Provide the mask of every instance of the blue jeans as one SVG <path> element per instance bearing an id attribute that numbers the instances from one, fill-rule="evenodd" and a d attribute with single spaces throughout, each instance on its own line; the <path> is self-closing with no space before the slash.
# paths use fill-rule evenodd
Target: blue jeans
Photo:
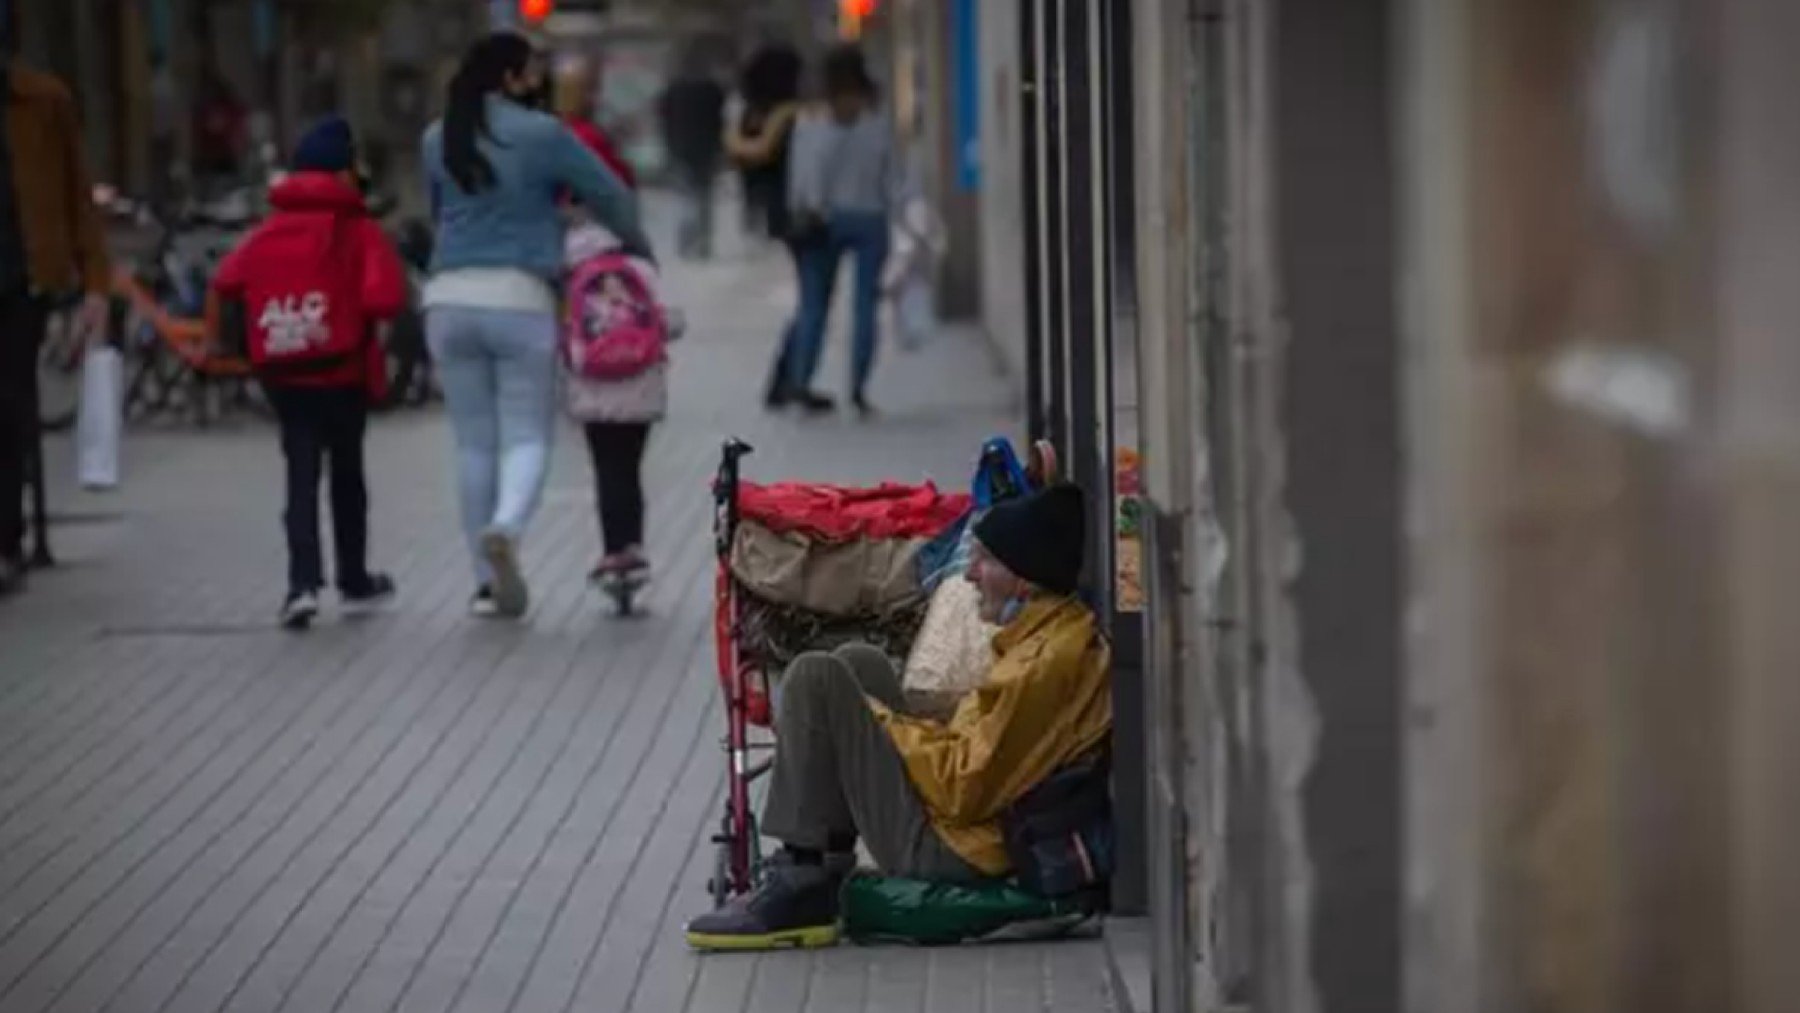
<path id="1" fill-rule="evenodd" d="M 870 212 L 833 212 L 828 218 L 824 237 L 800 250 L 800 307 L 794 327 L 789 364 L 789 388 L 796 393 L 809 390 L 820 359 L 840 260 L 847 252 L 853 256 L 855 279 L 853 298 L 852 393 L 861 397 L 874 364 L 878 337 L 879 281 L 889 248 L 889 228 L 884 214 Z"/>
<path id="2" fill-rule="evenodd" d="M 480 551 L 479 540 L 490 529 L 518 540 L 536 510 L 547 475 L 556 416 L 557 324 L 554 314 L 441 305 L 428 310 L 426 324 L 428 343 L 443 387 L 456 446 L 462 523 L 479 584 L 489 584 L 493 577 Z"/>

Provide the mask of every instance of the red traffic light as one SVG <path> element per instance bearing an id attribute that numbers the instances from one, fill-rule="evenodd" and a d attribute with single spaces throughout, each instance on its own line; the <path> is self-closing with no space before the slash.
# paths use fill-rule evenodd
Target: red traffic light
<path id="1" fill-rule="evenodd" d="M 522 19 L 531 23 L 542 22 L 553 12 L 556 0 L 518 0 L 518 10 Z"/>

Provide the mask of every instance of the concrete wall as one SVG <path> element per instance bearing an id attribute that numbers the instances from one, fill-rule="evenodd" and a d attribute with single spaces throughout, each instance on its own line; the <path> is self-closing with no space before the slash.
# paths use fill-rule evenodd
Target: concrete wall
<path id="1" fill-rule="evenodd" d="M 1023 110 L 1020 91 L 1019 8 L 1017 0 L 984 0 L 979 13 L 981 104 L 981 192 L 978 204 L 979 228 L 979 299 L 982 323 L 994 345 L 1017 393 L 1023 395 L 1025 371 L 1025 217 L 1021 143 Z"/>
<path id="2" fill-rule="evenodd" d="M 1303 975 L 1312 980 L 1321 1013 L 1388 1013 L 1400 1005 L 1400 478 L 1397 329 L 1394 314 L 1393 169 L 1387 0 L 1285 0 L 1275 28 L 1274 157 L 1278 282 L 1286 336 L 1265 336 L 1259 343 L 1285 352 L 1278 412 L 1284 467 L 1268 462 L 1265 469 L 1286 475 L 1285 500 L 1296 530 L 1298 564 L 1272 557 L 1265 580 L 1283 583 L 1294 614 L 1296 642 L 1270 652 L 1276 658 L 1291 650 L 1318 726 L 1315 740 L 1270 733 L 1275 751 L 1305 743 L 1312 755 L 1296 800 L 1312 882 Z M 1280 666 L 1270 665 L 1270 707 L 1279 712 L 1283 698 Z"/>
<path id="3" fill-rule="evenodd" d="M 1800 975 L 1789 951 L 1800 924 L 1800 808 L 1793 795 L 1800 633 L 1790 614 L 1800 588 L 1800 355 L 1787 335 L 1799 310 L 1800 151 L 1789 108 L 1800 74 L 1785 43 L 1800 27 L 1792 4 L 1655 0 L 1415 0 L 1408 15 L 1407 306 L 1410 463 L 1412 841 L 1411 1009 L 1423 1013 L 1529 1010 L 1550 1013 L 1776 1012 L 1794 1009 Z"/>
<path id="4" fill-rule="evenodd" d="M 1800 342 L 1792 340 L 1792 321 L 1800 319 L 1800 243 L 1800 133 L 1792 129 L 1792 97 L 1800 88 L 1800 69 L 1790 43 L 1800 31 L 1800 9 L 1792 4 L 1729 0 L 1720 4 L 1721 83 L 1720 179 L 1726 191 L 1719 208 L 1720 347 L 1719 352 L 1724 459 L 1721 477 L 1729 489 L 1725 597 L 1734 604 L 1730 635 L 1732 733 L 1726 761 L 1732 774 L 1733 838 L 1731 892 L 1740 1008 L 1749 1013 L 1793 1010 L 1800 992 L 1800 963 L 1793 958 L 1792 941 L 1800 931 L 1800 804 L 1794 791 L 1794 772 L 1800 769 L 1800 678 L 1800 625 L 1792 621 L 1793 604 L 1800 595 Z"/>

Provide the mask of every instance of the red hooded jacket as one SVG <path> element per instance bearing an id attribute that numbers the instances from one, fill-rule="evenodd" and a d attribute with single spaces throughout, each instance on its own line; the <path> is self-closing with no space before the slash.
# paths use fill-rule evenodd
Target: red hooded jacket
<path id="1" fill-rule="evenodd" d="M 355 286 L 357 290 L 329 293 L 333 305 L 357 306 L 360 318 L 371 324 L 393 318 L 405 308 L 408 296 L 404 266 L 390 240 L 371 216 L 357 187 L 333 173 L 302 172 L 291 175 L 270 191 L 271 214 L 222 261 L 210 285 L 219 299 L 254 300 L 259 292 L 279 290 L 287 266 L 276 256 L 270 238 L 281 232 L 291 236 L 294 229 L 316 230 L 327 242 L 336 241 L 343 264 L 360 264 L 360 269 L 344 273 L 346 287 Z M 365 340 L 365 354 L 328 370 L 264 378 L 283 385 L 318 387 L 365 387 L 373 398 L 384 396 L 387 380 L 384 353 L 371 328 Z"/>
<path id="2" fill-rule="evenodd" d="M 565 124 L 575 136 L 611 170 L 628 189 L 636 189 L 635 173 L 607 137 L 593 122 L 583 117 L 572 116 L 565 119 Z"/>

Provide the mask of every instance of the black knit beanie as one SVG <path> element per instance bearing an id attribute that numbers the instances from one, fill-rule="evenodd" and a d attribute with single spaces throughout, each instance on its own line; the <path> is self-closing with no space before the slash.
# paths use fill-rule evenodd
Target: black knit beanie
<path id="1" fill-rule="evenodd" d="M 999 504 L 987 512 L 975 525 L 974 535 L 987 552 L 1016 575 L 1045 590 L 1064 595 L 1076 592 L 1083 561 L 1085 538 L 1085 509 L 1083 492 L 1077 486 L 1063 482 L 1028 497 Z"/>

